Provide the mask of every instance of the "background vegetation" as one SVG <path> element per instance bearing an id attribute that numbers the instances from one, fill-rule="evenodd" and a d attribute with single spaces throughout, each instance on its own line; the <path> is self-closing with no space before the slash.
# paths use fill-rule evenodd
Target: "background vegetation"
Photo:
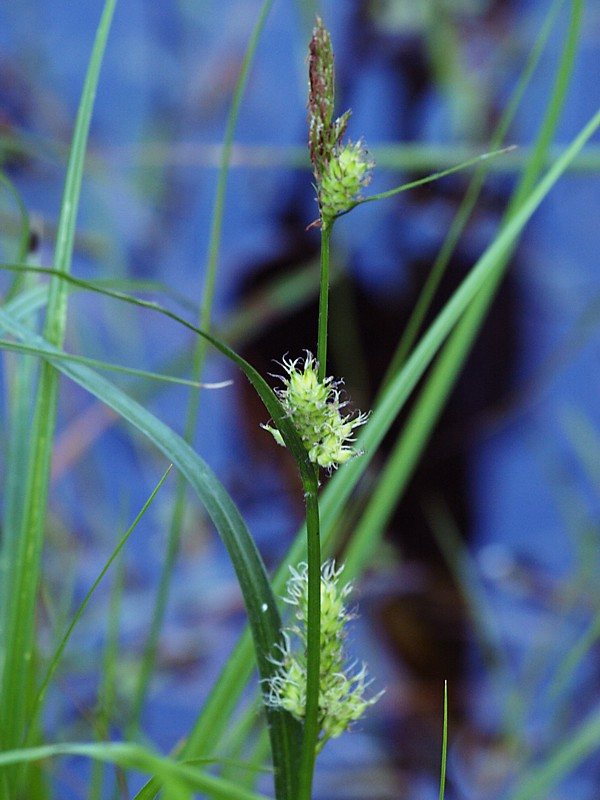
<path id="1" fill-rule="evenodd" d="M 437 797 L 445 678 L 450 679 L 450 740 L 447 797 L 594 797 L 600 724 L 597 687 L 598 569 L 597 240 L 597 12 L 592 3 L 381 3 L 201 2 L 161 10 L 122 0 L 121 4 L 17 4 L 0 12 L 3 77 L 1 89 L 2 425 L 2 790 L 7 797 L 150 797 L 160 782 L 172 796 L 245 796 L 272 791 L 266 735 L 257 717 L 249 635 L 235 645 L 247 619 L 237 581 L 260 573 L 242 533 L 247 523 L 281 595 L 289 563 L 303 557 L 302 499 L 292 460 L 258 426 L 270 417 L 239 370 L 196 333 L 197 326 L 240 350 L 267 380 L 275 357 L 315 347 L 314 303 L 318 290 L 318 231 L 305 228 L 316 216 L 305 137 L 306 47 L 317 9 L 333 32 L 341 111 L 352 105 L 351 139 L 364 135 L 377 165 L 372 192 L 419 178 L 508 143 L 520 148 L 460 175 L 357 209 L 336 224 L 332 242 L 331 370 L 344 377 L 357 406 L 375 410 L 359 441 L 367 455 L 344 466 L 324 485 L 321 500 L 324 552 L 338 552 L 357 581 L 361 616 L 353 644 L 386 694 L 357 731 L 326 747 L 316 775 L 315 797 Z M 473 354 L 429 453 L 423 451 L 469 353 Z M 272 588 L 250 582 L 251 620 Z M 199 390 L 184 381 L 218 383 L 234 384 Z"/>

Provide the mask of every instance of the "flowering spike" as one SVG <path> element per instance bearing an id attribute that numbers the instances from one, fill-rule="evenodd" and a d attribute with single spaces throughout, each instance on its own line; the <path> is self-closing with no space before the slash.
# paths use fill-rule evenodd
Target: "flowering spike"
<path id="1" fill-rule="evenodd" d="M 321 567 L 321 640 L 319 706 L 320 735 L 317 746 L 319 752 L 328 739 L 339 736 L 364 714 L 366 709 L 377 701 L 383 692 L 365 698 L 365 692 L 369 684 L 366 665 L 362 664 L 358 670 L 356 662 L 348 663 L 344 648 L 345 633 L 344 625 L 355 616 L 345 608 L 345 600 L 352 590 L 351 582 L 340 586 L 339 578 L 343 570 L 343 565 L 337 566 L 334 560 L 328 560 Z M 295 622 L 285 631 L 279 657 L 272 660 L 278 667 L 274 676 L 267 681 L 266 702 L 273 707 L 285 709 L 301 722 L 304 718 L 306 703 L 306 671 L 308 568 L 304 561 L 295 568 L 290 566 L 291 577 L 287 585 L 287 596 L 283 599 L 295 609 Z M 298 640 L 299 648 L 292 648 L 292 636 Z"/>
<path id="2" fill-rule="evenodd" d="M 342 144 L 351 111 L 347 111 L 335 120 L 333 119 L 335 92 L 334 81 L 335 77 L 333 52 L 329 33 L 323 24 L 319 16 L 309 45 L 309 92 L 308 99 L 309 151 L 314 170 L 320 213 L 320 223 L 324 228 L 330 226 L 337 216 L 348 211 L 359 201 L 361 189 L 369 183 L 373 162 L 369 160 L 363 142 Z"/>
<path id="3" fill-rule="evenodd" d="M 336 217 L 350 210 L 360 199 L 362 188 L 368 185 L 371 179 L 371 172 L 374 162 L 369 159 L 363 140 L 354 143 L 349 142 L 344 146 L 336 149 L 334 156 L 329 163 L 318 187 L 318 198 L 321 211 L 322 226 L 326 227 L 332 224 Z"/>
<path id="4" fill-rule="evenodd" d="M 334 81 L 335 77 L 333 52 L 329 33 L 324 26 L 320 17 L 318 17 L 309 46 L 308 62 L 309 66 L 309 94 L 308 99 L 309 149 L 315 172 L 317 180 L 329 159 L 330 153 L 344 133 L 350 112 L 332 123 L 334 107 Z"/>
<path id="5" fill-rule="evenodd" d="M 360 413 L 355 417 L 342 415 L 341 410 L 345 404 L 341 399 L 339 389 L 340 383 L 329 377 L 320 383 L 318 376 L 318 365 L 311 353 L 307 351 L 305 361 L 301 364 L 301 359 L 289 360 L 284 357 L 281 362 L 287 374 L 281 377 L 283 388 L 276 389 L 276 393 L 305 446 L 310 461 L 328 470 L 334 469 L 361 453 L 347 443 L 353 441 L 353 430 L 367 422 L 368 414 Z M 278 444 L 285 445 L 278 430 L 269 425 L 263 425 L 265 429 L 271 432 Z"/>

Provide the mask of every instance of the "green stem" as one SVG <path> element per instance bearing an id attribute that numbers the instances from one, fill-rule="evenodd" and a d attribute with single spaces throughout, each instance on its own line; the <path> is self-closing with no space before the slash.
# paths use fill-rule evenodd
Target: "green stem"
<path id="1" fill-rule="evenodd" d="M 317 479 L 306 494 L 308 588 L 307 631 L 307 674 L 306 703 L 297 800 L 310 800 L 316 755 L 317 742 L 320 730 L 319 719 L 321 618 L 321 557 L 319 512 L 317 488 Z"/>
<path id="2" fill-rule="evenodd" d="M 310 800 L 319 732 L 320 658 L 321 630 L 321 562 L 320 529 L 318 497 L 318 467 L 314 468 L 314 481 L 303 480 L 306 505 L 308 585 L 307 630 L 307 673 L 306 702 L 298 790 L 298 800 Z M 322 383 L 326 375 L 328 321 L 330 247 L 331 225 L 321 228 L 320 286 L 317 348 L 318 378 Z"/>
<path id="3" fill-rule="evenodd" d="M 444 683 L 444 701 L 443 724 L 443 730 L 442 753 L 441 764 L 440 787 L 439 800 L 444 800 L 445 792 L 446 775 L 447 755 L 448 731 L 448 693 L 447 680 Z"/>
<path id="4" fill-rule="evenodd" d="M 330 262 L 330 245 L 331 227 L 330 225 L 321 229 L 320 287 L 319 304 L 318 331 L 317 357 L 318 365 L 318 378 L 321 382 L 325 379 L 327 355 L 328 321 L 329 282 Z"/>

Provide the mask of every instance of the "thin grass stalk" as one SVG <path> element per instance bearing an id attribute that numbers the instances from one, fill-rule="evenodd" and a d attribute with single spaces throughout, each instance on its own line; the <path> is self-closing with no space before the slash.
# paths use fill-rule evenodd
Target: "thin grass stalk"
<path id="1" fill-rule="evenodd" d="M 260 37 L 273 1 L 265 0 L 248 44 L 236 84 L 227 120 L 210 232 L 206 272 L 198 321 L 199 325 L 203 330 L 210 331 L 220 249 L 228 178 L 235 132 L 241 104 Z M 186 481 L 178 475 L 172 516 L 170 521 L 166 552 L 162 567 L 147 641 L 144 652 L 132 710 L 132 723 L 134 727 L 138 725 L 148 688 L 154 669 L 159 638 L 165 615 L 175 561 L 178 552 L 185 510 Z M 193 392 L 190 396 L 186 416 L 184 439 L 189 442 L 193 441 L 199 417 L 200 392 Z M 192 380 L 199 382 L 203 372 L 206 355 L 207 341 L 199 337 L 193 351 L 192 362 Z"/>
<path id="2" fill-rule="evenodd" d="M 116 372 L 155 381 L 190 387 L 196 389 L 200 388 L 213 389 L 222 389 L 230 385 L 232 381 L 225 381 L 213 383 L 199 384 L 190 380 L 124 366 L 83 356 L 79 356 L 63 351 L 57 357 L 63 360 L 88 366 L 96 370 Z M 39 356 L 39 348 L 0 338 L 0 350 L 27 355 Z M 24 393 L 23 397 L 28 397 L 32 394 Z M 16 387 L 13 393 L 18 398 Z"/>
<path id="3" fill-rule="evenodd" d="M 13 585 L 16 576 L 11 564 L 19 544 L 18 539 L 22 524 L 24 504 L 23 493 L 26 482 L 27 461 L 29 446 L 29 437 L 38 368 L 37 358 L 16 357 L 6 352 L 2 354 L 5 378 L 7 419 L 6 424 L 5 463 L 11 466 L 6 472 L 3 486 L 2 539 L 0 543 L 0 641 L 8 641 L 6 635 L 7 617 L 14 593 Z M 18 282 L 26 291 L 35 285 L 35 274 L 24 273 Z M 35 313 L 31 309 L 23 321 L 34 330 Z"/>
<path id="4" fill-rule="evenodd" d="M 321 554 L 319 510 L 317 489 L 318 481 L 318 468 L 316 465 L 314 486 L 305 486 L 308 578 L 307 593 L 307 654 L 306 703 L 300 761 L 299 782 L 297 800 L 310 800 L 311 796 L 319 729 L 320 663 L 321 633 Z M 326 376 L 328 324 L 328 315 L 331 226 L 323 226 L 321 232 L 320 282 L 317 349 L 317 378 L 322 383 Z"/>
<path id="5" fill-rule="evenodd" d="M 220 745 L 223 767 L 220 774 L 224 779 L 231 780 L 236 779 L 239 785 L 248 788 L 255 788 L 257 776 L 267 771 L 264 765 L 268 762 L 270 747 L 268 733 L 257 717 L 257 710 L 261 701 L 259 696 L 246 700 L 242 711 L 227 729 L 227 735 Z"/>
<path id="6" fill-rule="evenodd" d="M 551 790 L 557 786 L 564 777 L 592 755 L 598 753 L 600 738 L 600 708 L 595 707 L 574 731 L 570 731 L 568 736 L 564 736 L 555 749 L 538 764 L 530 765 L 528 769 L 521 772 L 523 776 L 511 790 L 506 794 L 506 800 L 532 800 L 532 798 L 541 798 L 550 797 Z"/>
<path id="7" fill-rule="evenodd" d="M 108 627 L 102 661 L 102 683 L 99 691 L 98 704 L 104 728 L 104 739 L 109 739 L 109 728 L 118 698 L 117 685 L 118 685 L 117 672 L 119 653 L 119 633 L 126 576 L 125 559 L 121 558 L 116 561 L 113 573 L 108 612 Z M 102 800 L 104 795 L 105 771 L 105 766 L 95 761 L 90 781 L 89 800 Z"/>
<path id="8" fill-rule="evenodd" d="M 550 679 L 546 692 L 549 701 L 556 705 L 559 698 L 566 695 L 567 688 L 572 685 L 577 676 L 577 668 L 590 653 L 600 639 L 600 608 L 597 603 L 597 592 L 594 590 L 590 597 L 596 599 L 593 616 L 568 650 L 563 651 Z M 562 424 L 582 472 L 591 486 L 600 486 L 600 464 L 598 460 L 600 449 L 600 437 L 593 421 L 580 412 L 569 408 L 561 414 Z M 589 541 L 587 536 L 581 536 L 583 526 L 589 526 L 593 531 L 594 521 L 592 518 L 576 525 L 570 524 L 574 548 L 580 547 L 578 559 L 586 574 L 581 576 L 581 567 L 577 575 L 577 590 L 570 603 L 563 613 L 566 622 L 570 622 L 577 611 L 575 604 L 580 602 L 582 587 L 596 584 L 597 565 L 595 556 L 597 544 L 595 537 Z M 572 498 L 567 498 L 566 503 L 573 503 Z M 582 544 L 589 546 L 582 548 Z"/>
<path id="9" fill-rule="evenodd" d="M 31 226 L 28 211 L 22 197 L 15 186 L 0 169 L 0 185 L 3 185 L 13 197 L 17 206 L 19 218 L 19 231 L 16 256 L 16 261 L 26 261 L 30 246 Z M 17 275 L 7 295 L 7 301 L 18 292 L 21 286 L 21 276 Z"/>
<path id="10" fill-rule="evenodd" d="M 6 640 L 10 645 L 4 665 L 2 680 L 2 707 L 0 711 L 0 741 L 5 750 L 18 746 L 25 732 L 24 728 L 29 702 L 28 694 L 32 683 L 36 599 L 38 591 L 54 432 L 56 421 L 59 372 L 46 361 L 41 366 L 34 418 L 29 434 L 31 438 L 27 482 L 24 494 L 24 515 L 13 567 L 15 576 L 13 602 L 9 605 Z M 98 79 L 116 0 L 106 1 L 96 36 L 79 107 L 68 164 L 54 256 L 54 266 L 58 273 L 70 273 L 76 220 L 82 180 L 87 139 Z M 66 285 L 58 275 L 51 280 L 44 335 L 49 342 L 60 347 L 65 337 L 67 296 Z M 16 788 L 11 778 L 13 792 Z"/>
<path id="11" fill-rule="evenodd" d="M 192 790 L 214 800 L 269 800 L 265 795 L 250 791 L 231 782 L 205 772 L 190 764 L 175 763 L 172 759 L 159 756 L 146 747 L 135 744 L 117 742 L 105 743 L 89 743 L 85 742 L 48 745 L 0 752 L 0 766 L 19 764 L 33 764 L 37 762 L 66 756 L 92 759 L 115 765 L 127 770 L 158 775 L 168 791 L 177 792 L 169 796 L 191 800 Z M 27 795 L 27 800 L 38 800 L 37 796 Z"/>
<path id="12" fill-rule="evenodd" d="M 441 759 L 440 782 L 439 800 L 444 800 L 445 792 L 447 759 L 448 737 L 448 688 L 447 681 L 444 681 L 444 693 L 443 716 L 443 733 Z"/>
<path id="13" fill-rule="evenodd" d="M 306 700 L 299 773 L 297 800 L 311 800 L 312 786 L 316 755 L 317 742 L 320 730 L 319 717 L 321 637 L 321 553 L 319 509 L 317 487 L 317 468 L 315 468 L 315 480 L 312 486 L 305 487 L 307 544 L 308 584 L 308 598 L 306 627 L 307 633 L 307 673 Z"/>
<path id="14" fill-rule="evenodd" d="M 481 152 L 481 143 L 448 144 L 402 143 L 382 144 L 377 147 L 377 168 L 396 171 L 429 172 L 464 161 L 476 159 Z M 125 163 L 129 166 L 146 166 L 149 162 L 153 167 L 159 160 L 162 165 L 185 163 L 191 167 L 213 167 L 216 158 L 220 158 L 223 145 L 207 145 L 200 142 L 196 147 L 186 144 L 182 153 L 174 144 L 164 145 L 154 143 L 139 146 L 136 154 L 114 154 L 114 163 Z M 245 145 L 238 142 L 235 146 L 236 161 L 240 168 L 258 170 L 277 167 L 306 171 L 308 163 L 305 145 Z M 61 163 L 66 156 L 67 150 L 56 142 L 28 136 L 26 132 L 19 130 L 19 143 L 12 137 L 0 133 L 0 147 L 6 152 L 46 162 L 54 166 Z M 529 159 L 532 148 L 525 145 L 511 153 L 504 159 L 492 163 L 489 168 L 494 173 L 503 174 L 521 171 Z M 600 168 L 600 147 L 593 143 L 571 164 L 570 171 L 578 173 L 597 172 Z M 90 155 L 87 173 L 100 181 L 107 176 L 105 162 Z M 548 167 L 561 151 L 560 146 L 555 146 L 550 151 L 544 166 Z M 47 230 L 49 237 L 53 237 L 55 230 L 52 223 L 48 221 Z"/>
<path id="15" fill-rule="evenodd" d="M 434 496 L 429 499 L 425 511 L 429 527 L 459 589 L 471 621 L 487 672 L 494 678 L 492 690 L 500 696 L 508 697 L 514 689 L 516 681 L 514 671 L 499 630 L 494 618 L 494 613 L 481 578 L 480 571 L 474 559 L 471 555 L 442 496 Z"/>
<path id="16" fill-rule="evenodd" d="M 516 190 L 511 198 L 506 218 L 510 219 L 511 215 L 520 208 L 527 196 L 532 190 L 547 161 L 555 131 L 568 94 L 575 60 L 577 55 L 584 9 L 584 0 L 572 0 L 570 17 L 564 45 L 551 96 L 530 157 L 523 170 Z"/>
<path id="17" fill-rule="evenodd" d="M 330 275 L 330 252 L 331 226 L 321 228 L 320 271 L 320 280 L 317 347 L 318 379 L 322 383 L 326 376 L 328 333 L 329 289 Z"/>
<path id="18" fill-rule="evenodd" d="M 320 730 L 319 710 L 320 690 L 321 626 L 321 553 L 319 505 L 317 489 L 319 467 L 314 465 L 314 485 L 304 485 L 306 505 L 307 561 L 308 565 L 306 639 L 307 650 L 306 705 L 304 719 L 297 800 L 310 800 L 315 766 L 318 738 Z M 317 350 L 317 378 L 322 383 L 326 378 L 328 327 L 331 225 L 322 225 L 321 230 L 320 281 Z"/>
<path id="19" fill-rule="evenodd" d="M 129 528 L 122 537 L 83 599 L 61 639 L 59 645 L 52 658 L 47 668 L 46 673 L 33 702 L 29 718 L 27 722 L 28 728 L 32 728 L 43 707 L 43 703 L 47 689 L 59 665 L 61 658 L 75 627 L 93 596 L 100 583 L 125 546 L 129 538 L 143 517 L 165 481 L 172 468 L 172 464 L 165 472 Z M 25 744 L 31 744 L 26 736 Z"/>

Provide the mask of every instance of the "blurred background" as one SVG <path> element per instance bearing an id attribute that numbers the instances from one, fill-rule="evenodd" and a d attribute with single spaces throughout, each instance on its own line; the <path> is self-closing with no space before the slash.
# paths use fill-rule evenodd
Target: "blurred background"
<path id="1" fill-rule="evenodd" d="M 368 661 L 375 689 L 387 692 L 354 731 L 327 745 L 319 762 L 315 798 L 427 800 L 438 796 L 444 679 L 451 695 L 447 798 L 507 798 L 529 764 L 541 763 L 599 703 L 600 653 L 598 646 L 600 495 L 599 423 L 600 289 L 599 270 L 600 152 L 597 138 L 536 213 L 448 406 L 355 596 L 361 616 L 349 637 L 357 658 Z M 317 214 L 306 144 L 307 46 L 316 12 L 330 29 L 336 58 L 338 113 L 352 107 L 349 138 L 364 138 L 377 165 L 370 191 L 382 191 L 484 152 L 551 6 L 539 0 L 275 0 L 266 22 L 241 107 L 228 183 L 212 320 L 213 328 L 265 374 L 279 371 L 273 360 L 315 348 L 319 233 L 307 227 Z M 193 321 L 202 302 L 218 166 L 232 92 L 262 3 L 252 0 L 120 1 L 110 37 L 94 113 L 76 248 L 75 275 L 121 284 L 134 278 L 164 305 Z M 357 407 L 367 410 L 469 182 L 463 173 L 358 209 L 335 225 L 330 374 L 342 376 Z M 23 0 L 0 4 L 0 165 L 19 190 L 39 234 L 34 257 L 51 266 L 66 156 L 101 2 Z M 51 653 L 57 633 L 51 621 L 80 600 L 167 467 L 159 453 L 78 388 L 63 382 L 48 534 L 41 647 Z M 165 551 L 176 482 L 172 475 L 126 547 L 118 610 L 107 580 L 77 627 L 48 707 L 46 726 L 59 739 L 122 736 Z M 228 557 L 195 499 L 190 494 L 157 665 L 141 718 L 143 733 L 165 752 L 186 735 L 244 623 L 244 610 Z M 233 386 L 202 392 L 194 444 L 238 503 L 270 569 L 278 565 L 302 520 L 302 501 L 289 459 L 258 426 L 266 420 L 243 378 L 221 359 L 210 355 L 204 380 L 233 379 Z M 166 319 L 94 294 L 75 293 L 71 299 L 68 351 L 137 368 L 189 377 L 194 337 Z M 521 149 L 496 160 L 434 303 L 438 310 L 493 238 L 527 151 L 543 119 L 564 41 L 571 3 L 555 3 L 558 17 L 507 138 Z M 600 6 L 585 6 L 574 74 L 554 144 L 568 144 L 597 109 L 600 83 Z M 177 431 L 183 432 L 189 389 L 112 374 L 112 378 Z M 578 762 L 550 797 L 595 798 L 600 777 L 600 747 L 595 756 Z M 0 258 L 14 260 L 18 215 L 11 196 L 0 195 Z M 64 760 L 56 777 L 61 798 L 86 798 L 86 772 L 79 763 Z M 99 665 L 115 618 L 119 651 L 111 681 L 112 713 L 103 715 L 106 685 Z M 573 669 L 566 658 L 579 646 L 582 656 Z"/>

